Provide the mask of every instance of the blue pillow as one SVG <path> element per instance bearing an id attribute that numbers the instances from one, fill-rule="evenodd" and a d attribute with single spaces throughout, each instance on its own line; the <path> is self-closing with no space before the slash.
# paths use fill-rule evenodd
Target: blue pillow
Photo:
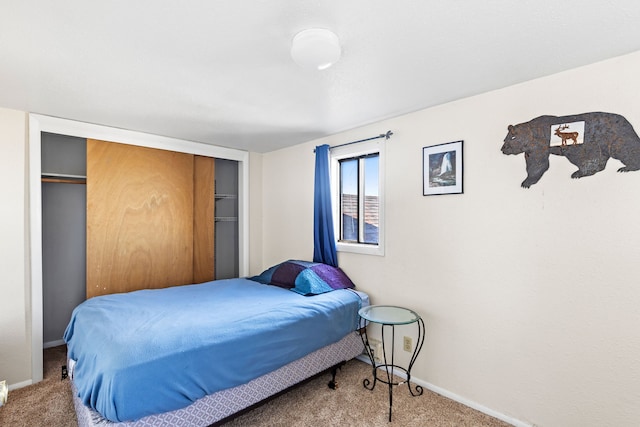
<path id="1" fill-rule="evenodd" d="M 281 287 L 303 295 L 315 295 L 339 289 L 354 288 L 355 286 L 348 276 L 339 268 L 325 264 L 296 260 L 289 260 L 272 267 L 257 276 L 250 277 L 249 279 L 262 283 Z"/>

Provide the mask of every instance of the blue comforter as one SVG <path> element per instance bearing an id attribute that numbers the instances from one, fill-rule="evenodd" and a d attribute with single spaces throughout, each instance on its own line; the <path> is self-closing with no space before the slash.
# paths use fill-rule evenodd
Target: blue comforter
<path id="1" fill-rule="evenodd" d="M 265 285 L 240 278 L 155 290 L 147 290 L 97 297 L 87 300 L 75 309 L 64 335 L 69 357 L 77 362 L 74 369 L 74 380 L 81 400 L 110 421 L 134 420 L 148 415 L 182 408 L 208 394 L 245 383 L 338 340 L 357 327 L 360 298 L 355 292 L 345 289 L 309 297 L 273 286 Z"/>

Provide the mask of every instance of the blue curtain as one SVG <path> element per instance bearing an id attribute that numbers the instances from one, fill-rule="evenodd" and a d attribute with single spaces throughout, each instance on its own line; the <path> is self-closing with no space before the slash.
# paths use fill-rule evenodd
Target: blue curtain
<path id="1" fill-rule="evenodd" d="M 337 256 L 333 224 L 333 214 L 331 206 L 331 197 L 329 163 L 329 145 L 325 145 L 317 146 L 315 151 L 316 155 L 315 170 L 314 195 L 314 250 L 313 261 L 327 264 L 336 267 L 338 266 Z"/>

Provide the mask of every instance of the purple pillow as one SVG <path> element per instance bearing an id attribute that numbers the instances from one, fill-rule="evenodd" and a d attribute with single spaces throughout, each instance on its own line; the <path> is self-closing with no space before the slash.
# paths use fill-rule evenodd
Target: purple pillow
<path id="1" fill-rule="evenodd" d="M 266 270 L 258 276 L 250 277 L 249 279 L 265 284 L 269 284 L 291 290 L 302 295 L 315 295 L 339 289 L 354 288 L 354 284 L 350 279 L 340 268 L 331 266 L 326 264 L 295 260 L 288 260 Z"/>

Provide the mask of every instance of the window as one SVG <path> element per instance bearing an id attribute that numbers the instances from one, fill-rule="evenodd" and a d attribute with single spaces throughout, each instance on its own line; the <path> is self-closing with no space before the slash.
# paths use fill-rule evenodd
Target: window
<path id="1" fill-rule="evenodd" d="M 380 255 L 384 255 L 383 240 L 383 193 L 382 189 L 383 163 L 382 142 L 369 142 L 334 148 L 331 152 L 332 180 L 332 189 L 334 196 L 334 224 L 337 241 L 337 250 L 351 252 Z"/>

